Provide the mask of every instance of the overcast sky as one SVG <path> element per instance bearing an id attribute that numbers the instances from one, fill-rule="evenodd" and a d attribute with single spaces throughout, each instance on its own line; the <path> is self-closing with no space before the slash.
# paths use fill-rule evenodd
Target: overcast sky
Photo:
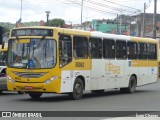
<path id="1" fill-rule="evenodd" d="M 80 24 L 81 20 L 81 4 L 82 0 L 22 0 L 22 22 L 38 21 L 42 20 L 46 21 L 46 15 L 45 11 L 51 11 L 49 18 L 49 19 L 60 18 L 64 19 L 65 21 L 69 23 L 68 21 L 72 22 L 74 24 Z M 151 13 L 153 13 L 154 9 L 154 0 L 83 0 L 83 19 L 82 17 L 83 22 L 87 20 L 98 19 L 108 19 L 115 18 L 117 14 L 119 14 L 134 15 L 139 13 L 138 9 L 139 10 L 143 12 L 144 4 L 145 2 L 147 6 L 146 12 Z M 20 17 L 21 4 L 21 0 L 0 0 L 0 22 L 8 22 L 15 23 Z M 157 6 L 160 6 L 160 0 L 157 0 Z M 160 9 L 157 9 L 157 13 L 160 13 Z"/>

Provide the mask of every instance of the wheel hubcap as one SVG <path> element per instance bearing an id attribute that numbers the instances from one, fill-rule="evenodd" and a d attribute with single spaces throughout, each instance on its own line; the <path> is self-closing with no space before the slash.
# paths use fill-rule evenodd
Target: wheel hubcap
<path id="1" fill-rule="evenodd" d="M 81 91 L 81 87 L 80 84 L 76 84 L 75 87 L 75 93 L 77 96 L 80 95 Z"/>

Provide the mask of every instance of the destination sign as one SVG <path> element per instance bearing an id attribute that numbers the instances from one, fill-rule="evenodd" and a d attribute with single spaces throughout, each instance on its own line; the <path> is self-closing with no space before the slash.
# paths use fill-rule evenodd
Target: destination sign
<path id="1" fill-rule="evenodd" d="M 12 30 L 11 36 L 13 37 L 18 36 L 53 36 L 53 30 L 47 29 L 42 29 L 33 28 L 29 29 L 16 29 Z"/>

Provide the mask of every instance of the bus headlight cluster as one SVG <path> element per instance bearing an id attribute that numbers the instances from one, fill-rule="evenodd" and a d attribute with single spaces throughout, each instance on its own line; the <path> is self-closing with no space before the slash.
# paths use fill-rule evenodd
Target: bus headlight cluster
<path id="1" fill-rule="evenodd" d="M 16 82 L 9 76 L 8 75 L 8 80 L 12 83 Z"/>
<path id="2" fill-rule="evenodd" d="M 57 78 L 57 76 L 54 76 L 44 82 L 44 84 L 49 84 L 49 83 Z"/>

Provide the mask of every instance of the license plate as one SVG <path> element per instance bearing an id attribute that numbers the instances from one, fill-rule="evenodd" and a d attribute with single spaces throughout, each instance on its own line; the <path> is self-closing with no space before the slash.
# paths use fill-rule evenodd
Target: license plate
<path id="1" fill-rule="evenodd" d="M 27 90 L 32 90 L 34 88 L 31 86 L 25 86 L 24 89 Z"/>

